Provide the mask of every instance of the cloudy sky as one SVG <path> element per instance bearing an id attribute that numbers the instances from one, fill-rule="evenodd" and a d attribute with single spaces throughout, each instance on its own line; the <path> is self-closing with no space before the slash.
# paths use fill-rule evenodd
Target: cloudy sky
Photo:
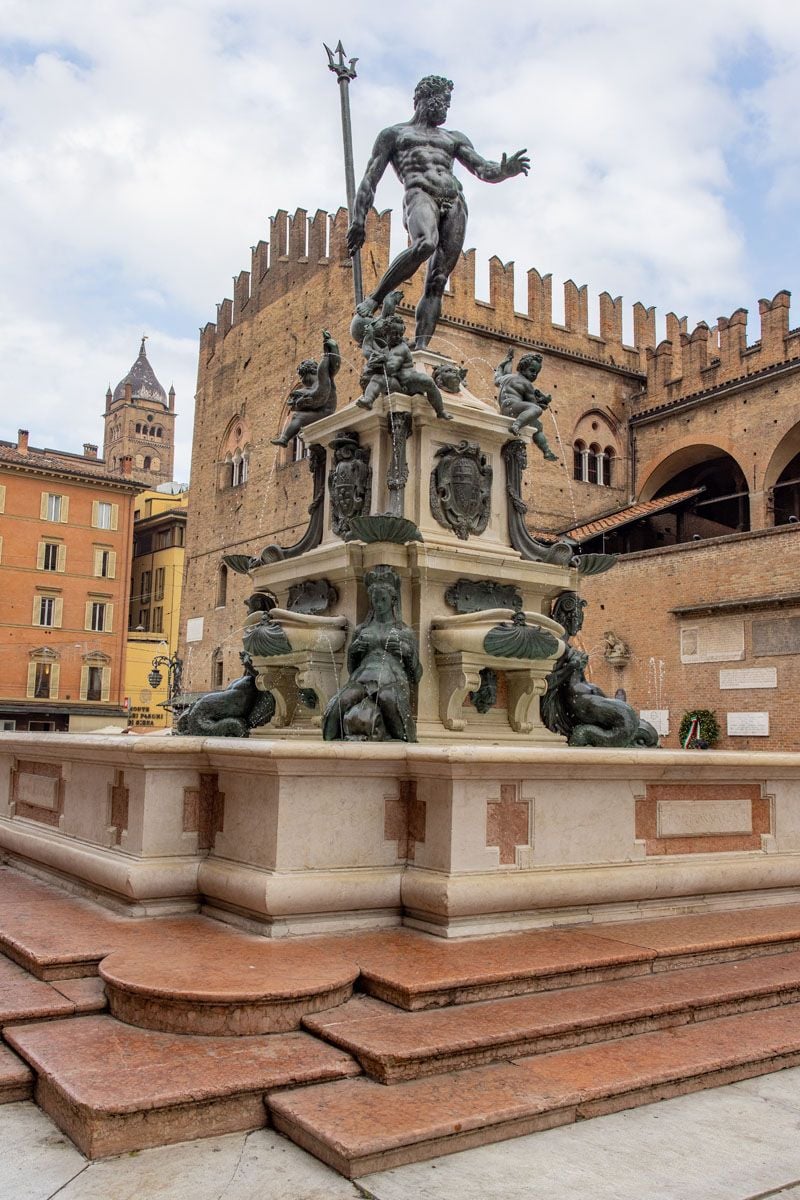
<path id="1" fill-rule="evenodd" d="M 658 306 L 660 334 L 667 310 L 711 322 L 743 305 L 751 310 L 750 340 L 758 337 L 757 300 L 785 287 L 800 289 L 797 213 L 800 178 L 797 99 L 800 94 L 800 6 L 793 0 L 605 0 L 529 0 L 378 3 L 248 0 L 3 0 L 0 13 L 0 328 L 2 355 L 0 439 L 26 425 L 34 444 L 80 450 L 83 440 L 102 442 L 103 393 L 126 373 L 147 331 L 149 356 L 164 386 L 175 383 L 180 414 L 175 476 L 188 477 L 198 327 L 211 318 L 276 208 L 336 209 L 344 194 L 337 86 L 321 47 L 341 37 L 360 74 L 351 91 L 358 177 L 378 128 L 409 116 L 414 82 L 425 73 L 447 73 L 456 83 L 449 124 L 466 131 L 486 158 L 527 146 L 534 163 L 531 175 L 493 188 L 465 179 L 472 217 L 467 239 L 484 261 L 491 255 L 553 273 L 556 297 L 565 278 L 589 284 L 591 322 L 597 326 L 596 295 L 603 290 Z M 386 178 L 377 206 L 398 208 L 399 186 Z M 485 261 L 477 285 L 488 293 Z"/>

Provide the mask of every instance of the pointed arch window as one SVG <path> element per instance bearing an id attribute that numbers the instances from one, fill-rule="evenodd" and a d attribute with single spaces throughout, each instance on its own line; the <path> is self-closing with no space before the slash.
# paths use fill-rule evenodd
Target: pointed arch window
<path id="1" fill-rule="evenodd" d="M 588 451 L 584 441 L 578 440 L 574 443 L 573 450 L 573 476 L 575 480 L 586 482 L 588 478 Z"/>
<path id="2" fill-rule="evenodd" d="M 220 446 L 218 461 L 217 487 L 221 490 L 240 487 L 247 483 L 249 476 L 249 462 L 251 450 L 251 443 L 249 429 L 243 414 L 239 413 L 230 423 Z"/>
<path id="3" fill-rule="evenodd" d="M 216 608 L 226 607 L 227 602 L 228 580 L 228 568 L 224 563 L 220 565 L 218 572 L 217 581 Z"/>
<path id="4" fill-rule="evenodd" d="M 608 487 L 612 486 L 613 464 L 615 456 L 615 450 L 611 445 L 603 448 L 596 444 L 588 446 L 581 440 L 576 440 L 573 445 L 573 478 L 578 481 L 595 484 Z"/>
<path id="5" fill-rule="evenodd" d="M 221 688 L 224 682 L 223 665 L 223 654 L 221 648 L 217 648 L 212 654 L 211 667 L 211 684 L 212 688 Z"/>

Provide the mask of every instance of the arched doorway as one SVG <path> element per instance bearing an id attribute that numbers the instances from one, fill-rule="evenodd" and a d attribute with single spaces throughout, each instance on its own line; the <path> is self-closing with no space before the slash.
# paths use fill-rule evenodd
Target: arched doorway
<path id="1" fill-rule="evenodd" d="M 763 485 L 767 503 L 767 512 L 772 514 L 772 524 L 776 525 L 793 524 L 800 520 L 800 423 L 791 426 L 775 447 L 765 472 Z"/>
<path id="2" fill-rule="evenodd" d="M 772 500 L 773 522 L 776 526 L 800 521 L 800 453 L 797 453 L 783 469 L 777 479 L 772 489 Z"/>
<path id="3" fill-rule="evenodd" d="M 739 464 L 727 453 L 722 452 L 715 456 L 680 468 L 656 490 L 652 498 L 656 499 L 699 488 L 704 490 L 676 515 L 675 542 L 682 542 L 717 537 L 736 532 L 744 532 L 750 530 L 749 491 L 745 477 Z"/>

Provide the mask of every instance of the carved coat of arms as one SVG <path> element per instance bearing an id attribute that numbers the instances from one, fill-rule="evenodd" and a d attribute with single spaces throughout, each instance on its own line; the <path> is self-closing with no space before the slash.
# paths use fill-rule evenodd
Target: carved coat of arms
<path id="1" fill-rule="evenodd" d="M 438 461 L 431 474 L 430 487 L 430 503 L 433 516 L 443 526 L 452 530 L 460 539 L 465 540 L 472 534 L 481 534 L 486 528 L 489 520 L 492 478 L 493 472 L 486 455 L 481 451 L 478 443 L 463 440 L 457 445 L 449 444 L 441 447 L 434 456 Z"/>
<path id="2" fill-rule="evenodd" d="M 333 463 L 328 478 L 331 507 L 331 521 L 333 532 L 344 539 L 350 531 L 350 519 L 369 512 L 371 497 L 371 486 L 372 472 L 369 464 L 370 450 L 360 446 L 358 435 L 345 433 L 331 443 L 334 453 Z"/>

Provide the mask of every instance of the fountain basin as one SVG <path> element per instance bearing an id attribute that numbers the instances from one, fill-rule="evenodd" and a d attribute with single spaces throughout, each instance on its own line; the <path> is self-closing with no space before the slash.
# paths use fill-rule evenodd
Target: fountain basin
<path id="1" fill-rule="evenodd" d="M 342 649 L 347 635 L 348 621 L 345 616 L 329 616 L 301 613 L 274 607 L 265 621 L 263 613 L 253 613 L 246 619 L 244 640 L 246 648 L 251 644 L 254 659 L 265 657 L 279 657 L 286 654 L 312 651 L 336 653 Z"/>
<path id="2" fill-rule="evenodd" d="M 431 622 L 430 635 L 434 649 L 441 654 L 466 653 L 485 656 L 492 659 L 500 658 L 507 667 L 530 665 L 531 661 L 553 663 L 564 651 L 563 627 L 551 618 L 537 612 L 516 613 L 510 609 L 487 609 L 479 612 L 438 617 Z M 521 614 L 525 617 L 525 624 L 516 624 Z M 536 630 L 547 636 L 535 637 Z M 500 631 L 507 633 L 508 637 L 498 636 Z"/>

